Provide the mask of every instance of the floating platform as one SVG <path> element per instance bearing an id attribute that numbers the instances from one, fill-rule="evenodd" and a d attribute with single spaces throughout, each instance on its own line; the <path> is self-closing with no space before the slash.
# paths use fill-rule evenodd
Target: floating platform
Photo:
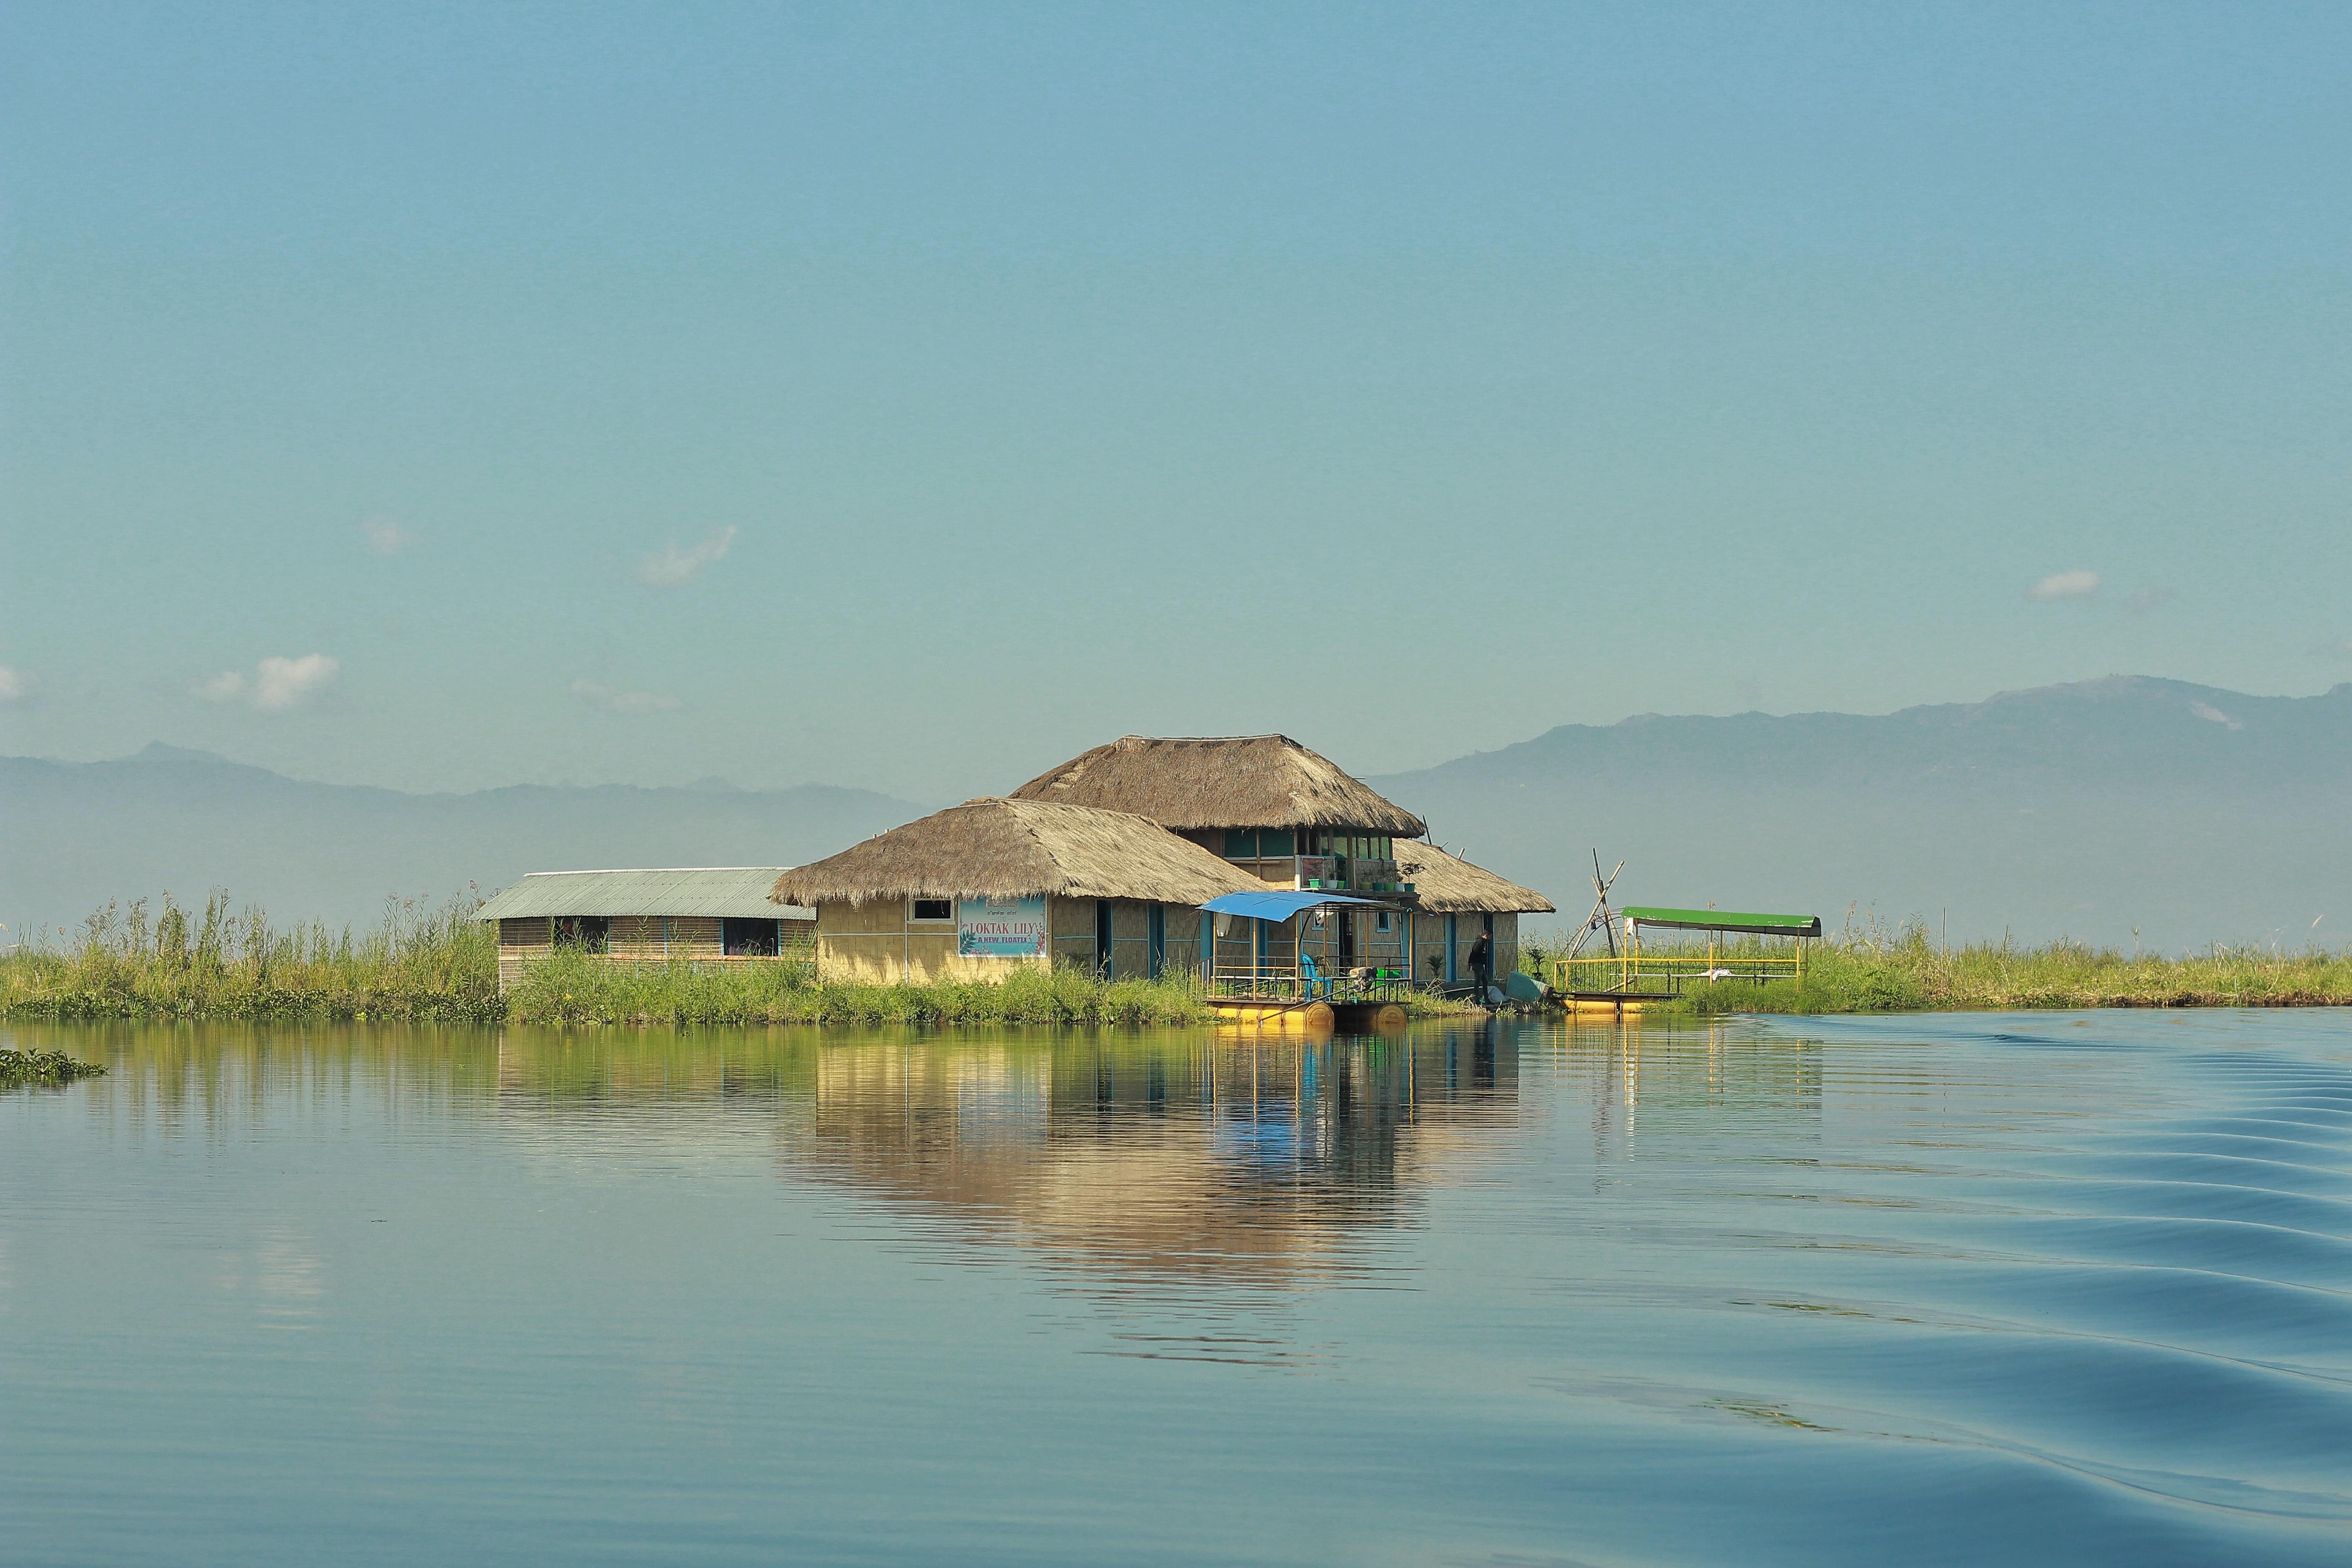
<path id="1" fill-rule="evenodd" d="M 1675 1000 L 1672 996 L 1662 994 L 1597 992 L 1566 992 L 1560 994 L 1561 1003 L 1570 1014 L 1620 1016 L 1640 1014 L 1650 1007 L 1662 1005 Z"/>
<path id="2" fill-rule="evenodd" d="M 1291 1034 L 1360 1034 L 1400 1032 L 1409 1022 L 1405 1009 L 1395 1002 L 1374 1001 L 1330 1003 L 1319 1000 L 1292 1001 L 1237 998 L 1210 998 L 1208 1004 L 1220 1026 L 1265 1032 Z"/>

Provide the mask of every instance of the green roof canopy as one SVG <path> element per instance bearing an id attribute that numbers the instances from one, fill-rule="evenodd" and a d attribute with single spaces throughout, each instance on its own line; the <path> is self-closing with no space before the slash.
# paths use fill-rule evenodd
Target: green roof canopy
<path id="1" fill-rule="evenodd" d="M 1723 911 L 1711 909 L 1679 909 L 1628 906 L 1622 912 L 1629 921 L 1641 925 L 1673 929 L 1800 937 L 1818 937 L 1822 934 L 1819 916 Z"/>

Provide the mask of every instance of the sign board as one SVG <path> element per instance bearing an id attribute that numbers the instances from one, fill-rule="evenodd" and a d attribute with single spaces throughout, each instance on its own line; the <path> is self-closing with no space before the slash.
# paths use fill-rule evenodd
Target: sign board
<path id="1" fill-rule="evenodd" d="M 1045 895 L 1017 898 L 965 899 L 959 902 L 957 952 L 961 957 L 1026 957 L 1045 955 L 1049 948 Z"/>

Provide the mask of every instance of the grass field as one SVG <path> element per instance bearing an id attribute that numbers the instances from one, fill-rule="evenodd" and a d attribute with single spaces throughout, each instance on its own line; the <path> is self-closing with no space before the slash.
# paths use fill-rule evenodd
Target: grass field
<path id="1" fill-rule="evenodd" d="M 1809 948 L 1803 984 L 1726 982 L 1692 987 L 1680 1005 L 1696 1014 L 1750 1013 L 1815 1014 L 1944 1010 L 2352 1005 L 2352 950 L 2308 949 L 2297 952 L 2228 946 L 2181 956 L 2131 954 L 2063 941 L 2029 948 L 2007 942 L 1945 946 L 1917 924 L 1895 928 L 1856 926 Z M 1759 952 L 1755 943 L 1725 946 L 1726 957 Z M 1548 979 L 1538 942 L 1531 971 Z"/>

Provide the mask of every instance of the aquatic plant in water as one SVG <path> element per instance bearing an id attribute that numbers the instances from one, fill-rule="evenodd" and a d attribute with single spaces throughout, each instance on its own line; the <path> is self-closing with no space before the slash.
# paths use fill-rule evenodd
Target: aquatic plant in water
<path id="1" fill-rule="evenodd" d="M 107 1070 L 102 1065 L 88 1062 L 57 1050 L 29 1050 L 0 1049 L 0 1089 L 31 1087 L 60 1087 L 81 1079 L 101 1075 Z"/>

